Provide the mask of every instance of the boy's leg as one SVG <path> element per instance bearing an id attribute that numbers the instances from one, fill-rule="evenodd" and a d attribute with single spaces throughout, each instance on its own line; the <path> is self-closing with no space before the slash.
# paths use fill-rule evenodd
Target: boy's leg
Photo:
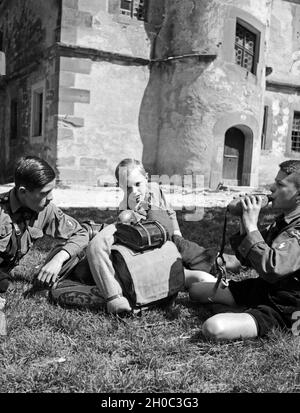
<path id="1" fill-rule="evenodd" d="M 185 282 L 185 290 L 189 290 L 192 285 L 192 284 L 202 282 L 212 282 L 216 281 L 216 278 L 210 274 L 204 271 L 196 270 L 191 270 L 184 268 Z"/>
<path id="2" fill-rule="evenodd" d="M 91 240 L 87 248 L 87 256 L 89 264 L 93 277 L 101 295 L 107 300 L 107 311 L 113 313 L 130 312 L 131 308 L 127 299 L 123 296 L 121 287 L 115 276 L 115 272 L 111 258 L 111 248 L 114 242 L 114 235 L 116 228 L 114 224 L 112 224 L 107 226 Z"/>
<path id="3" fill-rule="evenodd" d="M 190 286 L 189 291 L 190 300 L 194 301 L 199 302 L 203 304 L 212 303 L 212 302 L 217 303 L 224 304 L 230 306 L 235 306 L 237 305 L 233 296 L 231 292 L 228 287 L 224 287 L 222 283 L 220 283 L 216 291 L 214 289 L 217 279 L 211 275 L 207 273 L 206 281 L 194 283 Z M 207 277 L 210 275 L 211 276 L 211 280 Z"/>
<path id="4" fill-rule="evenodd" d="M 206 337 L 215 339 L 216 340 L 231 340 L 241 338 L 253 338 L 258 337 L 258 331 L 257 324 L 253 316 L 248 313 L 221 313 L 213 316 L 206 320 L 203 325 L 202 329 L 203 333 Z"/>
<path id="5" fill-rule="evenodd" d="M 208 272 L 212 265 L 213 259 L 212 254 L 210 250 L 200 246 L 198 243 L 188 240 L 178 235 L 173 235 L 172 239 L 177 248 L 181 255 L 184 267 L 188 269 L 193 270 Z"/>

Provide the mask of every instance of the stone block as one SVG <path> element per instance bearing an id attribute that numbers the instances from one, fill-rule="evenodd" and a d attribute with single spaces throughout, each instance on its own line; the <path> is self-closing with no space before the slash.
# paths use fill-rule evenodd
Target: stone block
<path id="1" fill-rule="evenodd" d="M 62 127 L 58 128 L 58 140 L 73 140 L 73 130 L 70 128 L 60 128 Z"/>
<path id="2" fill-rule="evenodd" d="M 83 89 L 71 88 L 67 88 L 61 87 L 59 91 L 59 97 L 62 102 L 75 102 L 86 103 L 90 103 L 90 91 Z"/>
<path id="3" fill-rule="evenodd" d="M 92 185 L 96 185 L 97 182 L 95 177 L 95 173 L 93 169 L 86 170 L 71 168 L 65 168 L 61 167 L 59 168 L 58 169 L 58 181 L 65 184 L 83 184 L 81 183 Z"/>
<path id="4" fill-rule="evenodd" d="M 75 73 L 90 74 L 91 72 L 92 63 L 91 60 L 87 59 L 82 59 L 65 57 L 61 57 L 60 62 L 60 69 L 63 71 L 71 72 Z"/>
<path id="5" fill-rule="evenodd" d="M 75 45 L 77 42 L 77 27 L 75 26 L 70 26 L 66 27 L 62 26 L 61 28 L 61 32 L 60 39 L 61 37 L 61 42 L 68 44 Z"/>
<path id="6" fill-rule="evenodd" d="M 59 157 L 57 161 L 57 165 L 58 167 L 63 166 L 61 167 L 74 166 L 75 164 L 75 160 L 77 159 L 73 156 L 69 157 Z"/>
<path id="7" fill-rule="evenodd" d="M 74 103 L 72 102 L 64 102 L 60 101 L 59 103 L 58 112 L 59 114 L 66 115 L 73 115 L 74 113 Z"/>
<path id="8" fill-rule="evenodd" d="M 75 82 L 75 74 L 73 73 L 62 71 L 60 73 L 59 82 L 60 86 L 69 87 L 74 86 Z"/>
<path id="9" fill-rule="evenodd" d="M 97 168 L 105 168 L 107 165 L 107 159 L 100 159 L 96 158 L 82 157 L 80 160 L 80 167 Z"/>

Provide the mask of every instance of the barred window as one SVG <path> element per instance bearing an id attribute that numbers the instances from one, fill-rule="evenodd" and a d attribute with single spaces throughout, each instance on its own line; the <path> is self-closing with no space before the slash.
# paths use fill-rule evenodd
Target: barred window
<path id="1" fill-rule="evenodd" d="M 145 0 L 121 0 L 120 7 L 120 13 L 127 16 L 134 18 L 134 17 L 138 20 L 145 20 L 146 13 L 146 9 Z"/>
<path id="2" fill-rule="evenodd" d="M 236 57 L 236 63 L 242 67 L 246 69 L 252 73 L 255 73 L 256 43 L 257 38 L 256 34 L 252 32 L 237 22 L 236 25 L 235 53 Z"/>
<path id="3" fill-rule="evenodd" d="M 300 112 L 295 112 L 294 115 L 292 130 L 291 143 L 291 150 L 296 152 L 300 152 Z"/>

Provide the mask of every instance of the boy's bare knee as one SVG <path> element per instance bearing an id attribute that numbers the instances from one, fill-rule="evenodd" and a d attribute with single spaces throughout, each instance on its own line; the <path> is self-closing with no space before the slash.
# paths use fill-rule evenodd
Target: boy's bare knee
<path id="1" fill-rule="evenodd" d="M 226 337 L 226 329 L 223 322 L 217 318 L 211 317 L 205 321 L 202 327 L 202 331 L 204 335 L 208 338 L 213 338 L 211 339 L 218 340 L 225 339 Z"/>

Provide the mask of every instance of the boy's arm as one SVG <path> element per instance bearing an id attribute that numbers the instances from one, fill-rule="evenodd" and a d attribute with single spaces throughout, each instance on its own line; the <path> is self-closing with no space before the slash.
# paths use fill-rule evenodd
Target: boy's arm
<path id="1" fill-rule="evenodd" d="M 177 235 L 182 236 L 180 228 L 178 222 L 176 212 L 170 205 L 167 200 L 162 190 L 160 188 L 160 207 L 166 211 L 170 219 L 173 232 L 173 235 Z"/>
<path id="2" fill-rule="evenodd" d="M 300 239 L 300 228 L 293 228 L 281 233 L 273 242 L 271 246 L 266 243 L 262 235 L 259 231 L 252 231 L 245 237 L 238 248 L 238 250 L 242 257 L 246 259 L 250 262 L 252 266 L 264 280 L 272 284 L 300 270 L 300 247 L 299 243 Z"/>
<path id="3" fill-rule="evenodd" d="M 89 236 L 87 231 L 81 226 L 77 220 L 70 216 L 66 214 L 59 208 L 55 204 L 50 203 L 47 208 L 49 208 L 45 217 L 45 221 L 43 227 L 43 232 L 47 235 L 49 235 L 55 238 L 62 239 L 66 241 L 63 248 L 71 257 L 75 255 L 88 245 L 89 240 Z"/>
<path id="4" fill-rule="evenodd" d="M 44 233 L 53 237 L 62 239 L 66 241 L 61 250 L 48 262 L 42 267 L 37 277 L 39 282 L 48 286 L 53 284 L 56 280 L 63 265 L 69 258 L 77 254 L 88 245 L 89 239 L 88 232 L 73 218 L 66 214 L 53 204 L 49 204 L 47 208 L 43 229 Z"/>
<path id="5" fill-rule="evenodd" d="M 236 257 L 240 262 L 242 266 L 251 267 L 252 267 L 252 263 L 251 262 L 248 258 L 243 256 L 239 250 L 239 248 L 246 236 L 246 234 L 241 228 L 240 231 L 232 235 L 229 239 L 230 244 L 233 251 Z M 268 231 L 268 228 L 261 230 L 260 233 L 264 240 L 266 236 Z M 241 227 L 242 229 L 242 224 Z"/>

